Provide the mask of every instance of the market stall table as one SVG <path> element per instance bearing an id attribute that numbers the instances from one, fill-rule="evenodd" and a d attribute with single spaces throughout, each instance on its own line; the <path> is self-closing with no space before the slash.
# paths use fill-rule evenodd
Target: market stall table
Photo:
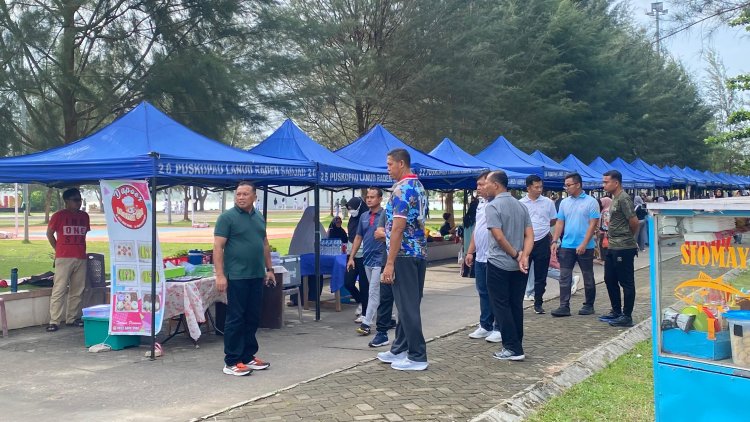
<path id="1" fill-rule="evenodd" d="M 344 285 L 346 270 L 346 265 L 348 257 L 345 253 L 335 255 L 320 255 L 320 275 L 331 275 L 330 288 L 335 297 L 335 308 L 337 312 L 341 312 L 340 290 Z M 315 254 L 304 254 L 300 256 L 300 273 L 302 277 L 315 277 Z M 303 290 L 302 294 L 304 298 L 308 298 L 308 292 L 309 288 L 307 278 L 303 278 Z M 309 301 L 305 300 L 305 310 L 309 309 Z"/>
<path id="2" fill-rule="evenodd" d="M 199 324 L 206 322 L 206 313 L 210 306 L 216 302 L 227 303 L 226 293 L 219 293 L 215 286 L 216 277 L 206 277 L 190 281 L 179 282 L 177 281 L 167 281 L 166 286 L 167 294 L 164 315 L 164 320 L 174 317 L 183 315 L 190 336 L 196 343 L 201 335 Z M 169 335 L 168 339 L 172 337 L 175 333 Z"/>

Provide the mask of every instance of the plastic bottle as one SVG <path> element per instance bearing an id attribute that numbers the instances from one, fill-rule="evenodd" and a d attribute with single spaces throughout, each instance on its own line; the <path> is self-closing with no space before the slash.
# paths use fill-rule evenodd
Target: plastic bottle
<path id="1" fill-rule="evenodd" d="M 16 268 L 12 268 L 11 271 L 11 280 L 10 289 L 11 293 L 16 293 L 18 290 L 18 269 Z"/>

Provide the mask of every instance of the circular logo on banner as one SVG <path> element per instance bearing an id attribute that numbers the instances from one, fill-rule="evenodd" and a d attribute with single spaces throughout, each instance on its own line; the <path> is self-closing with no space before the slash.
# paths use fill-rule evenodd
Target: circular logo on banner
<path id="1" fill-rule="evenodd" d="M 125 227 L 129 229 L 137 229 L 141 227 L 146 223 L 147 215 L 147 207 L 143 197 L 139 191 L 131 185 L 126 184 L 120 186 L 114 190 L 111 202 L 112 209 L 116 220 Z"/>

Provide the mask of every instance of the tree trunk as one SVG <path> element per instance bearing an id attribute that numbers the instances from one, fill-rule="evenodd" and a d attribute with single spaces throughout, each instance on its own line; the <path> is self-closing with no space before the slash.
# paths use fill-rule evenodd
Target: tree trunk
<path id="1" fill-rule="evenodd" d="M 454 193 L 455 192 L 451 191 L 445 195 L 445 212 L 452 214 L 449 220 L 451 227 L 455 227 L 455 217 L 453 207 L 453 199 Z"/>
<path id="2" fill-rule="evenodd" d="M 334 216 L 334 195 L 333 191 L 330 191 L 330 216 Z"/>
<path id="3" fill-rule="evenodd" d="M 196 197 L 198 201 L 199 205 L 198 206 L 198 211 L 202 211 L 201 212 L 205 211 L 205 202 L 207 198 L 209 191 L 210 190 L 206 189 L 196 187 L 195 189 Z"/>
<path id="4" fill-rule="evenodd" d="M 99 207 L 98 211 L 99 213 L 103 213 L 104 211 L 102 194 L 101 193 L 101 189 L 99 185 L 98 184 L 94 190 L 98 201 Z"/>
<path id="5" fill-rule="evenodd" d="M 190 187 L 188 186 L 183 186 L 184 198 L 183 203 L 184 201 L 183 220 L 184 221 L 189 221 L 189 209 L 191 197 L 190 192 Z"/>
<path id="6" fill-rule="evenodd" d="M 51 206 L 51 202 L 52 198 L 53 188 L 47 188 L 47 190 L 45 196 L 45 203 L 44 207 L 45 213 L 45 218 L 44 223 L 47 224 L 49 223 Z"/>
<path id="7" fill-rule="evenodd" d="M 75 16 L 82 2 L 64 2 L 62 9 L 62 36 L 59 61 L 61 66 L 62 80 L 60 87 L 60 99 L 62 111 L 64 127 L 64 143 L 67 144 L 78 139 L 78 118 L 76 108 L 76 96 L 75 87 L 79 85 L 75 77 L 75 38 L 77 30 L 75 26 Z"/>

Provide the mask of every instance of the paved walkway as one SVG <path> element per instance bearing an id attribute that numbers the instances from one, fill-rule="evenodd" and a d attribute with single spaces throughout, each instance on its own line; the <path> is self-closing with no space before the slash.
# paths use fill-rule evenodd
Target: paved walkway
<path id="1" fill-rule="evenodd" d="M 207 419 L 221 421 L 340 421 L 363 420 L 372 421 L 453 420 L 468 420 L 507 399 L 536 382 L 589 349 L 621 333 L 624 329 L 614 328 L 597 320 L 597 316 L 574 316 L 567 318 L 552 318 L 549 314 L 537 315 L 528 307 L 524 316 L 524 345 L 526 356 L 526 362 L 501 362 L 491 357 L 499 346 L 482 340 L 472 340 L 467 337 L 474 327 L 463 329 L 444 337 L 434 339 L 428 345 L 428 355 L 430 366 L 427 371 L 409 373 L 392 370 L 390 366 L 373 359 L 343 370 L 212 416 Z M 634 319 L 636 323 L 649 317 L 650 302 L 649 271 L 647 267 L 636 272 L 637 295 Z M 598 284 L 597 314 L 606 313 L 609 309 L 605 286 Z M 584 299 L 580 290 L 573 298 L 571 307 L 575 314 Z M 544 306 L 550 311 L 558 302 L 554 298 Z M 251 375 L 259 378 L 272 377 L 271 373 L 257 373 Z"/>
<path id="2" fill-rule="evenodd" d="M 287 325 L 281 330 L 259 330 L 260 357 L 274 363 L 269 371 L 258 371 L 249 377 L 229 377 L 221 373 L 223 352 L 221 337 L 202 335 L 199 350 L 185 337 L 178 336 L 165 345 L 165 355 L 153 362 L 144 357 L 146 346 L 107 353 L 91 354 L 83 346 L 83 330 L 66 327 L 50 335 L 41 326 L 11 331 L 10 337 L 0 339 L 0 419 L 19 421 L 58 421 L 61 414 L 70 420 L 104 420 L 141 421 L 188 420 L 234 408 L 209 418 L 219 420 L 466 420 L 490 408 L 543 377 L 587 349 L 621 332 L 600 322 L 594 316 L 558 319 L 526 311 L 525 331 L 526 362 L 499 362 L 490 356 L 499 346 L 466 337 L 478 319 L 478 302 L 472 279 L 458 277 L 458 264 L 450 262 L 429 266 L 423 306 L 424 330 L 427 338 L 436 338 L 427 345 L 431 368 L 422 373 L 401 373 L 373 360 L 377 351 L 366 346 L 368 339 L 354 334 L 353 305 L 345 305 L 343 313 L 324 308 L 321 321 L 313 322 L 314 311 L 306 311 L 303 324 L 296 321 L 296 309 L 286 309 Z M 639 290 L 635 319 L 641 321 L 649 308 L 648 269 L 637 274 Z M 605 286 L 598 284 L 597 313 L 608 311 Z M 551 279 L 547 297 L 557 298 L 557 283 Z M 573 310 L 580 306 L 582 291 L 573 297 Z M 602 280 L 602 266 L 595 266 L 596 280 Z M 544 306 L 549 312 L 556 303 L 556 298 Z M 647 257 L 639 257 L 639 267 L 647 265 Z"/>

